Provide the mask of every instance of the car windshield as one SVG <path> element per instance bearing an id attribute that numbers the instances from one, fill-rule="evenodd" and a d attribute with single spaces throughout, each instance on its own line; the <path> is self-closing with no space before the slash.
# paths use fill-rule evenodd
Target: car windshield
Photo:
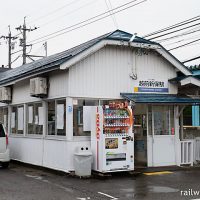
<path id="1" fill-rule="evenodd" d="M 0 137 L 5 137 L 5 134 L 4 129 L 2 124 L 0 124 Z"/>

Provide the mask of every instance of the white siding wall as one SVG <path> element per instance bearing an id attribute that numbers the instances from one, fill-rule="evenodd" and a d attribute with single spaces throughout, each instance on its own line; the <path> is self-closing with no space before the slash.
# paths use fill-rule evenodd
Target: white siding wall
<path id="1" fill-rule="evenodd" d="M 68 73 L 69 72 L 65 71 L 60 70 L 62 71 L 52 72 L 50 73 L 49 78 L 49 90 L 48 94 L 49 98 L 62 97 L 66 97 L 68 93 Z"/>
<path id="2" fill-rule="evenodd" d="M 18 137 L 10 137 L 9 140 L 11 156 L 12 159 L 35 165 L 46 167 L 58 170 L 67 172 L 75 170 L 74 169 L 74 163 L 73 161 L 75 149 L 78 147 L 90 147 L 90 141 L 74 141 L 58 140 L 38 138 Z"/>
<path id="3" fill-rule="evenodd" d="M 53 72 L 49 74 L 49 92 L 48 96 L 49 98 L 66 97 L 68 93 L 68 72 L 66 71 L 56 71 L 58 72 Z M 30 102 L 36 101 L 40 101 L 40 98 L 31 97 L 30 94 L 30 79 L 26 79 L 26 80 L 21 81 L 13 85 L 12 103 L 15 104 Z"/>
<path id="4" fill-rule="evenodd" d="M 21 81 L 13 85 L 12 99 L 12 103 L 15 104 L 23 103 L 27 102 L 38 101 L 39 99 L 40 98 L 35 98 L 30 96 L 30 83 L 28 79 L 27 80 Z"/>
<path id="5" fill-rule="evenodd" d="M 167 80 L 176 76 L 175 68 L 163 58 L 153 53 L 146 55 L 139 56 L 135 54 L 135 52 L 126 47 L 105 47 L 97 52 L 81 61 L 69 69 L 69 92 L 70 96 L 90 97 L 105 98 L 120 98 L 120 92 L 133 92 L 134 86 L 136 86 L 136 82 L 139 80 L 146 80 L 150 79 L 161 80 Z M 129 76 L 131 72 L 132 66 L 136 64 L 138 80 L 136 81 L 132 80 Z M 177 88 L 173 85 L 169 84 L 169 93 L 177 93 Z"/>

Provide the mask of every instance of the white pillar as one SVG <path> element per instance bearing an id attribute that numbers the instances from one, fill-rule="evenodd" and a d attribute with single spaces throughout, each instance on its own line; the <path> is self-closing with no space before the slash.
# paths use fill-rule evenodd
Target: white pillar
<path id="1" fill-rule="evenodd" d="M 11 121 L 12 109 L 10 105 L 8 107 L 8 135 L 11 135 Z"/>
<path id="2" fill-rule="evenodd" d="M 175 155 L 176 165 L 179 166 L 180 166 L 181 160 L 181 148 L 180 144 L 179 131 L 179 106 L 177 105 L 175 106 L 174 107 L 174 120 L 175 136 Z"/>
<path id="3" fill-rule="evenodd" d="M 184 139 L 184 135 L 183 124 L 183 111 L 180 116 L 180 131 L 181 135 L 180 133 L 181 137 L 180 139 L 183 140 Z"/>
<path id="4" fill-rule="evenodd" d="M 48 129 L 48 122 L 47 117 L 48 105 L 46 101 L 42 101 L 43 111 L 43 138 L 47 135 Z"/>
<path id="5" fill-rule="evenodd" d="M 66 136 L 67 140 L 72 141 L 73 139 L 73 99 L 71 97 L 67 97 L 66 100 Z"/>
<path id="6" fill-rule="evenodd" d="M 26 126 L 27 118 L 27 104 L 24 104 L 24 130 L 23 132 L 24 138 L 27 134 L 27 124 Z"/>

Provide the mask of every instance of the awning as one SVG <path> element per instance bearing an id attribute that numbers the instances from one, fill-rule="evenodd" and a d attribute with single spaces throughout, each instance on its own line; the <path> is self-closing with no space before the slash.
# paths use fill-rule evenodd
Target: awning
<path id="1" fill-rule="evenodd" d="M 150 94 L 132 93 L 120 93 L 121 96 L 125 99 L 130 101 L 134 101 L 135 103 L 139 103 L 162 104 L 189 104 L 196 105 L 200 104 L 200 99 L 196 99 L 186 96 L 181 96 L 170 94 Z"/>

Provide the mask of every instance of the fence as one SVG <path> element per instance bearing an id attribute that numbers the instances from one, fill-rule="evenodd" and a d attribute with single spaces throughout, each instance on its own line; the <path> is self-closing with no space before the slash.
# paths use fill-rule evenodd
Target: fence
<path id="1" fill-rule="evenodd" d="M 192 166 L 193 166 L 194 158 L 193 159 L 194 154 L 193 156 L 194 141 L 192 140 L 185 140 L 181 141 L 181 165 L 190 164 Z"/>
<path id="2" fill-rule="evenodd" d="M 195 161 L 200 161 L 200 138 L 196 138 L 195 141 L 195 156 L 194 154 Z"/>

